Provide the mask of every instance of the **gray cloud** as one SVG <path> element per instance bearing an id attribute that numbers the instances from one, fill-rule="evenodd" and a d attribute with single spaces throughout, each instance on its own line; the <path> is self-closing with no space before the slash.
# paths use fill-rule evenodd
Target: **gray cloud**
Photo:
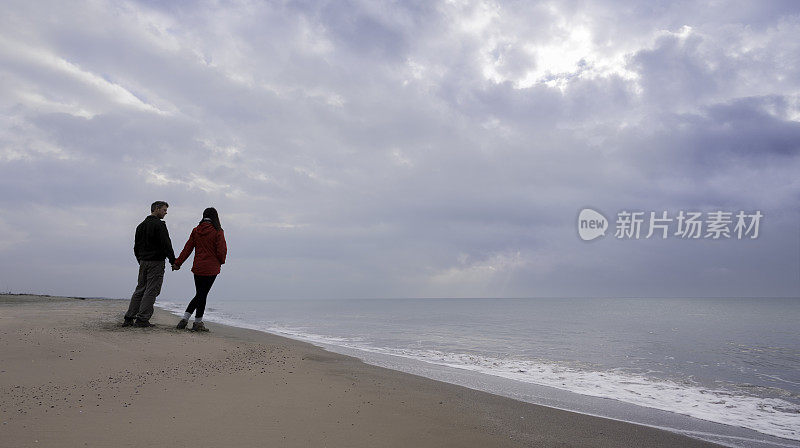
<path id="1" fill-rule="evenodd" d="M 132 286 L 132 232 L 154 199 L 170 201 L 169 225 L 177 251 L 206 205 L 219 208 L 232 251 L 218 286 L 221 297 L 598 296 L 667 296 L 796 295 L 800 289 L 797 220 L 800 120 L 799 11 L 794 2 L 731 2 L 710 6 L 687 2 L 560 2 L 550 9 L 538 4 L 479 2 L 241 2 L 137 2 L 76 5 L 11 2 L 0 24 L 0 266 L 0 289 L 124 297 Z M 763 211 L 765 220 L 758 240 L 617 240 L 610 236 L 588 244 L 577 239 L 575 218 L 583 206 L 596 207 L 612 219 L 621 210 Z M 191 287 L 180 273 L 166 281 L 164 296 L 183 297 Z"/>

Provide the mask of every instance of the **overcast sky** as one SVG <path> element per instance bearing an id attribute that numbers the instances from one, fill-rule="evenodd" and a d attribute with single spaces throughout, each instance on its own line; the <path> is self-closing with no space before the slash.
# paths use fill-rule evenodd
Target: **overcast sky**
<path id="1" fill-rule="evenodd" d="M 176 1 L 82 2 L 5 0 L 0 18 L 0 291 L 128 298 L 136 283 L 137 267 L 132 251 L 134 230 L 156 199 L 171 203 L 166 219 L 177 254 L 206 206 L 218 208 L 229 245 L 228 261 L 211 294 L 219 298 L 690 296 L 799 296 L 800 287 L 800 3 L 793 1 L 512 1 Z M 758 238 L 643 238 L 615 238 L 614 227 L 620 212 L 762 212 Z M 587 242 L 578 237 L 577 215 L 585 206 L 601 212 L 611 223 L 606 236 Z M 162 300 L 191 298 L 193 285 L 188 266 L 166 276 Z"/>

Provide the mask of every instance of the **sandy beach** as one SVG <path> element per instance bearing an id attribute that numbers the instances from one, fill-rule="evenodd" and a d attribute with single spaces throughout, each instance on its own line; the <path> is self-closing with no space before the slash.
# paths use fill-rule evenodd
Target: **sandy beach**
<path id="1" fill-rule="evenodd" d="M 704 447 L 719 446 L 657 429 L 543 407 L 366 364 L 357 359 L 325 351 L 310 344 L 260 332 L 209 323 L 210 334 L 174 329 L 177 318 L 158 309 L 152 321 L 157 326 L 146 329 L 120 326 L 127 301 L 39 296 L 1 295 L 0 300 L 0 447 L 156 446 L 317 447 Z"/>

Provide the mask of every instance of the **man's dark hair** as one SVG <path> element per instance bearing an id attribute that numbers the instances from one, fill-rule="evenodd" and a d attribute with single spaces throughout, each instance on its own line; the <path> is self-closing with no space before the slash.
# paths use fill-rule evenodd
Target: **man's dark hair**
<path id="1" fill-rule="evenodd" d="M 166 206 L 169 207 L 169 205 L 167 202 L 163 201 L 157 201 L 151 204 L 151 212 L 153 212 L 162 207 L 162 206 Z"/>

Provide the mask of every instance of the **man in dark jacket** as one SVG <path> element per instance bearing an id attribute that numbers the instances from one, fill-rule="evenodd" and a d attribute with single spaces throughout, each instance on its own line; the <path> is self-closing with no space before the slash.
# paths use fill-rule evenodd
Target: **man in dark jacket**
<path id="1" fill-rule="evenodd" d="M 160 293 L 165 271 L 165 258 L 169 259 L 174 270 L 175 256 L 166 224 L 162 219 L 167 214 L 168 204 L 163 201 L 156 201 L 151 206 L 151 215 L 147 216 L 144 221 L 137 226 L 135 234 L 134 254 L 139 264 L 139 270 L 137 286 L 131 298 L 129 308 L 124 318 L 123 326 L 148 327 L 153 325 L 148 322 L 154 311 L 153 306 L 157 297 Z"/>

